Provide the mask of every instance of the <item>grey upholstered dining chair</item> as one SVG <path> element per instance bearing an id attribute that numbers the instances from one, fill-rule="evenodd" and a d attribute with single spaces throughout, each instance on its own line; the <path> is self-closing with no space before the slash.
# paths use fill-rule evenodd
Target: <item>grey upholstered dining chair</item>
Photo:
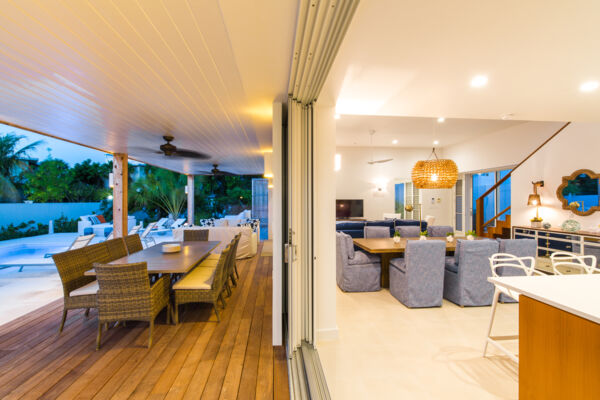
<path id="1" fill-rule="evenodd" d="M 404 258 L 395 258 L 390 261 L 390 293 L 398 300 L 406 306 L 411 308 L 426 307 L 438 307 L 442 305 L 444 283 L 444 259 L 446 248 L 445 241 L 439 240 L 430 240 L 422 241 L 412 240 L 407 242 Z"/>
<path id="2" fill-rule="evenodd" d="M 355 251 L 353 241 L 351 236 L 341 232 L 336 232 L 336 280 L 338 285 L 343 291 L 350 292 L 366 292 L 379 291 L 381 287 L 381 261 L 380 257 L 361 251 Z"/>
<path id="3" fill-rule="evenodd" d="M 489 265 L 489 258 L 494 254 L 498 252 L 499 245 L 496 240 L 457 240 L 457 247 L 454 264 L 446 261 L 444 277 L 444 298 L 460 306 L 480 306 L 491 305 L 494 292 L 494 285 L 486 280 L 492 275 Z"/>
<path id="4" fill-rule="evenodd" d="M 390 236 L 390 228 L 389 228 L 385 226 L 365 226 L 364 229 L 364 238 L 389 238 Z"/>
<path id="5" fill-rule="evenodd" d="M 520 258 L 523 257 L 532 257 L 535 259 L 537 256 L 537 244 L 535 239 L 497 239 L 499 243 L 499 253 L 506 253 Z M 515 268 L 505 267 L 499 267 L 496 272 L 500 276 L 525 276 L 525 271 L 518 264 Z M 504 294 L 500 294 L 500 303 L 508 303 L 517 302 L 513 298 Z"/>
<path id="6" fill-rule="evenodd" d="M 420 230 L 419 226 L 398 226 L 394 229 L 401 234 L 399 235 L 404 238 L 417 237 L 421 236 L 420 235 Z"/>
<path id="7" fill-rule="evenodd" d="M 454 231 L 453 227 L 449 226 L 444 226 L 438 225 L 440 226 L 428 226 L 427 230 L 429 238 L 430 237 L 446 237 L 448 233 L 454 233 Z"/>

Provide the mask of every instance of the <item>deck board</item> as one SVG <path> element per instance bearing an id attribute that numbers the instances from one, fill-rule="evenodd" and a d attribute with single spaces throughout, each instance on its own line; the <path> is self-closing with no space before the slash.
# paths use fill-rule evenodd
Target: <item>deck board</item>
<path id="1" fill-rule="evenodd" d="M 289 399 L 285 349 L 271 346 L 272 330 L 271 272 L 272 268 L 272 257 L 258 254 L 255 258 L 238 261 L 240 278 L 224 310 L 220 310 L 221 322 L 217 323 L 211 305 L 191 304 L 180 308 L 180 325 L 165 325 L 165 312 L 159 315 L 155 323 L 154 343 L 151 349 L 147 349 L 148 323 L 128 322 L 126 326 L 117 326 L 104 333 L 101 351 L 95 351 L 97 321 L 95 309 L 87 319 L 82 310 L 70 311 L 62 335 L 57 332 L 62 310 L 62 300 L 58 300 L 0 327 L 0 398 L 13 399 L 181 399 L 185 398 L 224 399 Z"/>

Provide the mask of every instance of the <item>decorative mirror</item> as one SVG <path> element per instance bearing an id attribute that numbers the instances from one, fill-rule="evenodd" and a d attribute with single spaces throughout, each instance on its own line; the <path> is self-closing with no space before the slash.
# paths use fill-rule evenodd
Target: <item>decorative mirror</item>
<path id="1" fill-rule="evenodd" d="M 557 198 L 561 200 L 563 209 L 572 211 L 575 215 L 584 216 L 590 215 L 600 210 L 600 192 L 599 181 L 600 175 L 586 169 L 576 170 L 571 176 L 563 176 L 562 183 L 557 190 Z"/>

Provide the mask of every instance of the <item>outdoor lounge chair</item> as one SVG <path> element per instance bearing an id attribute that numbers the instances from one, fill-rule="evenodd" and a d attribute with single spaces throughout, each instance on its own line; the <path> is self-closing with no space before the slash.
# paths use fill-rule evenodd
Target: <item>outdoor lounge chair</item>
<path id="1" fill-rule="evenodd" d="M 66 251 L 68 251 L 84 247 L 88 245 L 95 236 L 95 234 L 89 234 L 91 235 L 78 236 L 69 247 Z M 58 253 L 48 253 L 46 254 L 45 254 L 44 258 L 49 258 L 53 256 L 53 255 Z"/>
<path id="2" fill-rule="evenodd" d="M 171 225 L 169 229 L 171 230 L 180 228 L 185 222 L 186 221 L 185 218 L 179 218 Z"/>
<path id="3" fill-rule="evenodd" d="M 180 304 L 193 303 L 212 303 L 218 321 L 221 321 L 216 304 L 220 299 L 224 308 L 225 304 L 222 294 L 226 277 L 227 261 L 232 253 L 232 247 L 230 243 L 222 252 L 216 266 L 209 265 L 203 262 L 187 274 L 173 286 L 173 302 L 175 309 L 174 316 L 176 325 L 179 319 L 178 314 L 178 307 Z"/>
<path id="4" fill-rule="evenodd" d="M 148 224 L 146 228 L 141 235 L 140 238 L 143 244 L 147 246 L 148 248 L 151 242 L 154 246 L 156 243 L 153 237 L 149 235 L 152 230 L 154 229 L 157 224 L 157 222 L 152 222 Z"/>
<path id="5" fill-rule="evenodd" d="M 155 319 L 162 309 L 167 308 L 166 319 L 168 325 L 170 313 L 169 290 L 170 283 L 167 275 L 160 277 L 151 287 L 148 277 L 147 262 L 129 264 L 111 265 L 95 264 L 94 267 L 96 271 L 99 288 L 97 295 L 98 313 L 98 329 L 96 349 L 100 349 L 103 324 L 119 321 L 149 321 L 149 330 L 148 349 L 152 344 L 152 337 Z"/>
<path id="6" fill-rule="evenodd" d="M 95 281 L 94 277 L 84 275 L 85 272 L 91 268 L 91 261 L 89 257 L 88 247 L 77 249 L 56 254 L 52 256 L 62 282 L 64 299 L 64 304 L 62 318 L 58 333 L 62 333 L 66 319 L 68 310 L 85 308 L 87 317 L 90 308 L 96 308 L 96 289 L 93 284 Z"/>
<path id="7" fill-rule="evenodd" d="M 140 223 L 132 228 L 128 233 L 128 235 L 132 235 L 136 234 L 140 231 L 142 227 L 142 223 Z"/>

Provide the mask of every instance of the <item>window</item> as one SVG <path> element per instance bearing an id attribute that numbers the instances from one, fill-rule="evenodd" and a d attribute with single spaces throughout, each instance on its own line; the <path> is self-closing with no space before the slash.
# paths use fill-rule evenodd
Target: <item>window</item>
<path id="1" fill-rule="evenodd" d="M 403 183 L 397 183 L 399 184 L 395 184 L 395 213 L 400 214 L 402 219 L 403 217 L 404 219 L 405 191 L 405 184 Z"/>
<path id="2" fill-rule="evenodd" d="M 487 195 L 484 199 L 484 222 L 487 222 L 500 212 L 504 210 L 511 205 L 511 185 L 510 178 L 509 178 L 499 186 L 497 190 Z M 476 200 L 510 172 L 510 169 L 503 170 L 485 172 L 472 175 L 472 226 L 476 227 Z M 499 220 L 506 220 L 506 215 L 510 215 L 510 210 L 499 217 Z M 488 226 L 495 226 L 494 222 Z"/>
<path id="3" fill-rule="evenodd" d="M 463 231 L 463 218 L 464 214 L 463 207 L 463 179 L 458 179 L 455 185 L 455 231 Z"/>

